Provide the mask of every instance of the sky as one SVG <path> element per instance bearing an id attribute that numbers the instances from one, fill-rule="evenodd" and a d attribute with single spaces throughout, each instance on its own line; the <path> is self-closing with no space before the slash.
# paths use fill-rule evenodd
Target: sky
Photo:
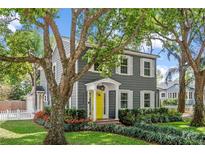
<path id="1" fill-rule="evenodd" d="M 66 36 L 68 37 L 70 36 L 71 22 L 71 9 L 65 8 L 67 9 L 60 9 L 58 14 L 59 18 L 56 19 L 56 22 L 59 28 L 60 33 L 62 36 Z M 157 60 L 157 69 L 159 69 L 162 73 L 164 76 L 166 73 L 166 72 L 168 69 L 169 68 L 177 66 L 177 61 L 173 58 L 172 57 L 169 61 L 166 55 L 166 53 L 161 53 L 159 58 Z M 153 42 L 153 46 L 154 52 L 152 53 L 157 54 L 161 49 L 161 42 L 159 41 L 155 41 Z M 9 26 L 9 27 L 13 32 L 21 26 L 19 22 L 17 21 L 13 21 Z M 146 47 L 145 48 L 146 50 Z"/>

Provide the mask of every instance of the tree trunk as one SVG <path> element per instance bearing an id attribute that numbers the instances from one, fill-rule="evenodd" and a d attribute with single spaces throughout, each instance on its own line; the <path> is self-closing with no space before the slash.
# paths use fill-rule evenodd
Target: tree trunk
<path id="1" fill-rule="evenodd" d="M 191 123 L 191 126 L 200 127 L 198 126 L 203 126 L 205 125 L 204 118 L 204 106 L 203 101 L 204 87 L 203 76 L 197 75 L 195 75 L 195 103 L 194 112 L 194 116 Z"/>
<path id="2" fill-rule="evenodd" d="M 178 110 L 180 113 L 184 113 L 185 111 L 185 106 L 186 90 L 186 86 L 185 75 L 186 71 L 183 69 L 183 65 L 180 65 L 179 68 L 179 88 L 178 103 Z"/>
<path id="3" fill-rule="evenodd" d="M 67 103 L 63 100 L 67 100 L 59 97 L 58 97 L 52 97 L 52 106 L 50 119 L 50 123 L 51 127 L 50 127 L 47 135 L 44 141 L 44 144 L 53 145 L 63 145 L 67 144 L 64 134 L 64 117 L 65 103 Z"/>

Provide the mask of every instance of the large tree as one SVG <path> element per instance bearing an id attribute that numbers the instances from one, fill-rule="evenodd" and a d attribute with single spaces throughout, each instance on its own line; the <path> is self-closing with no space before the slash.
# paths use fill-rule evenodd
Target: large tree
<path id="1" fill-rule="evenodd" d="M 204 37 L 205 33 L 205 9 L 156 9 L 153 11 L 156 11 L 153 16 L 153 23 L 157 26 L 156 33 L 162 39 L 171 42 L 169 44 L 176 43 L 181 53 L 182 57 L 184 57 L 193 70 L 195 79 L 195 101 L 194 116 L 191 125 L 196 126 L 205 126 L 204 119 L 204 108 L 203 99 L 205 80 L 205 70 L 201 62 L 204 57 L 205 39 Z"/>
<path id="2" fill-rule="evenodd" d="M 104 75 L 110 75 L 111 70 L 119 64 L 119 56 L 123 51 L 124 47 L 128 45 L 137 35 L 140 39 L 148 20 L 146 17 L 148 13 L 147 9 L 72 9 L 72 16 L 70 38 L 70 54 L 69 58 L 66 54 L 62 39 L 60 35 L 59 29 L 55 21 L 57 16 L 58 9 L 16 9 L 13 11 L 18 12 L 21 22 L 31 28 L 36 27 L 42 30 L 44 46 L 44 52 L 43 56 L 37 56 L 34 50 L 27 48 L 20 48 L 16 49 L 23 55 L 17 57 L 6 55 L 1 55 L 0 60 L 5 61 L 38 63 L 43 68 L 48 84 L 49 89 L 51 93 L 52 107 L 50 121 L 51 126 L 45 139 L 44 144 L 65 144 L 67 143 L 64 136 L 64 130 L 63 126 L 64 122 L 64 112 L 65 106 L 71 95 L 74 83 L 87 73 L 94 63 L 99 63 L 99 71 Z M 53 50 L 50 41 L 50 36 L 51 32 L 54 35 L 62 67 L 62 71 L 60 83 L 58 85 L 55 79 L 54 73 L 52 70 L 52 56 Z M 83 57 L 87 64 L 76 73 L 75 67 L 76 61 L 83 56 Z M 12 15 L 7 13 L 8 11 L 6 10 L 5 16 Z M 89 48 L 85 45 L 89 43 Z M 18 34 L 14 35 L 18 38 Z"/>

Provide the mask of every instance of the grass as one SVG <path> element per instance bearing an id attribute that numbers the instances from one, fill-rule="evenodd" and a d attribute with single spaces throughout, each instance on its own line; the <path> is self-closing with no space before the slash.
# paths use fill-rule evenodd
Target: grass
<path id="1" fill-rule="evenodd" d="M 201 133 L 205 134 L 205 127 L 194 127 L 190 126 L 190 120 L 186 119 L 186 120 L 179 122 L 175 122 L 163 123 L 159 123 L 156 125 L 167 126 L 171 126 L 181 130 L 185 130 L 195 132 Z"/>
<path id="2" fill-rule="evenodd" d="M 43 127 L 39 126 L 31 121 L 27 120 L 23 120 L 25 121 L 8 121 L 0 122 L 0 144 L 7 145 L 26 145 L 30 144 L 31 145 L 38 144 L 42 144 L 47 132 L 46 131 Z M 110 133 L 98 132 L 84 131 L 82 132 L 73 132 L 65 133 L 66 138 L 69 143 L 69 144 L 88 145 L 94 144 L 101 145 L 140 145 L 149 144 L 147 142 L 124 136 Z"/>

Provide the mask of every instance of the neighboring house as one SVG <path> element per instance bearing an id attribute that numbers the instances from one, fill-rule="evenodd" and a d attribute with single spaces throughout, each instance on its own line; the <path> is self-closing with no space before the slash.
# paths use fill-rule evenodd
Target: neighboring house
<path id="1" fill-rule="evenodd" d="M 108 78 L 102 78 L 97 70 L 97 65 L 94 65 L 87 74 L 74 84 L 72 95 L 68 102 L 68 107 L 75 109 L 83 109 L 87 111 L 87 116 L 94 120 L 108 118 L 113 118 L 118 119 L 118 110 L 128 108 L 128 109 L 139 108 L 152 108 L 159 107 L 156 80 L 156 60 L 157 56 L 149 54 L 139 52 L 126 49 L 124 52 L 123 59 L 120 67 L 113 70 L 112 77 Z M 55 73 L 57 83 L 59 83 L 62 71 L 62 67 L 57 49 L 55 47 L 53 55 L 53 70 Z M 50 106 L 52 102 L 51 101 L 50 94 L 48 90 L 47 82 L 43 70 L 41 70 L 40 77 L 40 85 L 45 89 L 44 96 L 44 105 Z M 76 64 L 76 71 L 80 70 L 87 63 L 80 58 Z M 69 55 L 69 39 L 63 37 L 63 42 L 66 50 L 66 54 Z"/>
<path id="2" fill-rule="evenodd" d="M 179 81 L 175 80 L 177 81 L 170 81 L 166 83 L 166 82 L 161 83 L 157 86 L 159 91 L 159 94 L 160 102 L 162 102 L 167 99 L 178 99 L 179 91 Z M 194 85 L 193 83 L 188 86 L 186 86 L 186 105 L 193 105 L 195 103 L 194 96 L 194 92 L 195 90 Z"/>

